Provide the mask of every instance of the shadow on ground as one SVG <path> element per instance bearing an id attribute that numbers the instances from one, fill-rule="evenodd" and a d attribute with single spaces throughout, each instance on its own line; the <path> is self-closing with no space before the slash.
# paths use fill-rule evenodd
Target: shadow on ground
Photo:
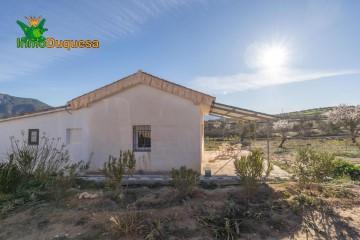
<path id="1" fill-rule="evenodd" d="M 102 187 L 79 186 L 81 189 L 74 189 L 57 204 L 45 203 L 35 205 L 21 211 L 14 210 L 5 218 L 0 221 L 0 239 L 36 239 L 40 236 L 46 240 L 57 236 L 62 237 L 57 239 L 143 239 L 149 236 L 155 237 L 151 239 L 265 239 L 360 239 L 359 229 L 351 223 L 353 219 L 340 216 L 336 211 L 335 207 L 346 208 L 351 211 L 353 206 L 357 207 L 359 203 L 357 195 L 342 192 L 340 196 L 335 190 L 330 195 L 329 190 L 299 190 L 295 184 L 263 184 L 256 187 L 226 186 L 219 186 L 215 182 L 201 184 L 196 188 L 191 196 L 184 196 L 177 190 L 171 187 L 158 186 L 150 187 L 129 187 L 126 192 L 120 196 L 118 192 L 104 191 Z M 78 194 L 86 189 L 99 194 L 98 198 L 91 200 L 78 200 Z M 340 197 L 334 198 L 337 193 Z M 335 199 L 336 203 L 329 201 Z M 23 226 L 20 230 L 17 226 Z"/>

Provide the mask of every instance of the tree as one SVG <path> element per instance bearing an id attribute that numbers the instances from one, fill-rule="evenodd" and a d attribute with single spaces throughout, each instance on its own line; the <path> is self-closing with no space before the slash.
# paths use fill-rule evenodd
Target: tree
<path id="1" fill-rule="evenodd" d="M 339 105 L 339 106 L 334 108 L 332 111 L 325 113 L 325 116 L 327 116 L 329 120 L 335 124 L 339 124 L 349 131 L 351 135 L 352 142 L 356 144 L 356 139 L 359 135 L 360 131 L 360 105 L 354 106 L 343 105 Z"/>
<path id="2" fill-rule="evenodd" d="M 279 146 L 277 147 L 282 148 L 283 146 L 283 145 L 287 139 L 287 135 L 289 131 L 293 128 L 293 123 L 291 123 L 287 120 L 283 119 L 285 120 L 280 120 L 274 123 L 273 127 L 275 131 L 281 135 L 281 142 Z"/>
<path id="3" fill-rule="evenodd" d="M 304 120 L 301 120 L 297 123 L 299 124 L 294 124 L 293 129 L 295 131 L 299 133 L 299 136 L 309 136 L 311 135 L 311 131 L 314 125 L 313 122 Z"/>
<path id="4" fill-rule="evenodd" d="M 317 128 L 324 134 L 330 135 L 331 134 L 337 134 L 341 133 L 341 130 L 339 125 L 334 123 L 330 121 L 324 121 L 318 120 L 317 123 Z"/>
<path id="5" fill-rule="evenodd" d="M 255 131 L 255 123 L 251 122 L 250 122 L 239 121 L 235 123 L 234 128 L 234 135 L 236 135 L 240 138 L 240 142 L 243 142 L 245 138 L 246 137 L 250 135 L 251 133 Z"/>

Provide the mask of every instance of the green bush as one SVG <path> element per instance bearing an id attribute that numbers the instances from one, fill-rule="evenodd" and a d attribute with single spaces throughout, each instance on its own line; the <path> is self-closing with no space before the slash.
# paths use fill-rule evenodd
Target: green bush
<path id="1" fill-rule="evenodd" d="M 334 163 L 335 163 L 335 167 L 334 176 L 336 178 L 345 176 L 349 176 L 351 179 L 355 181 L 360 179 L 360 167 L 353 164 L 347 162 L 341 159 L 337 159 Z"/>
<path id="2" fill-rule="evenodd" d="M 250 154 L 247 156 L 241 156 L 241 158 L 234 161 L 235 172 L 238 177 L 239 175 L 240 181 L 240 183 L 246 185 L 253 185 L 259 183 L 259 182 L 262 178 L 262 173 L 263 173 L 265 169 L 264 164 L 264 159 L 261 154 L 261 148 L 257 148 L 252 150 Z"/>
<path id="3" fill-rule="evenodd" d="M 192 193 L 197 180 L 198 180 L 199 174 L 198 172 L 192 169 L 185 166 L 182 166 L 178 169 L 174 169 L 173 167 L 170 173 L 173 180 L 173 186 L 177 189 L 184 195 L 186 196 L 191 194 Z"/>
<path id="4" fill-rule="evenodd" d="M 29 145 L 23 130 L 21 133 L 23 139 L 19 140 L 12 137 L 10 138 L 11 144 L 9 158 L 26 179 L 41 179 L 48 184 L 52 181 L 54 176 L 63 175 L 70 175 L 85 168 L 82 162 L 73 164 L 69 163 L 70 157 L 65 145 L 60 143 L 61 139 L 59 138 L 51 138 L 45 133 L 41 136 L 38 145 Z"/>
<path id="5" fill-rule="evenodd" d="M 309 185 L 312 183 L 317 183 L 322 182 L 328 179 L 333 176 L 334 171 L 335 167 L 334 163 L 335 159 L 335 154 L 330 154 L 326 152 L 318 152 L 314 150 L 307 148 L 303 148 L 298 150 L 295 162 L 293 168 L 295 176 L 299 179 L 299 185 L 302 187 Z"/>
<path id="6" fill-rule="evenodd" d="M 69 154 L 64 144 L 60 144 L 60 138 L 56 139 L 50 139 L 48 135 L 44 133 L 40 139 L 39 145 L 29 145 L 23 130 L 21 133 L 22 139 L 10 138 L 11 143 L 8 158 L 5 162 L 0 164 L 0 191 L 5 192 L 12 192 L 14 196 L 19 195 L 26 197 L 30 196 L 34 196 L 33 192 L 45 191 L 54 192 L 52 191 L 62 192 L 68 188 L 75 178 L 75 174 L 82 171 L 85 171 L 88 165 L 84 165 L 82 161 L 75 163 L 69 163 Z"/>
<path id="7" fill-rule="evenodd" d="M 0 163 L 0 192 L 7 193 L 14 193 L 21 182 L 21 176 L 20 172 L 17 167 L 13 163 L 12 159 L 10 159 L 10 162 L 6 162 Z"/>
<path id="8" fill-rule="evenodd" d="M 106 186 L 109 187 L 114 186 L 118 191 L 121 187 L 123 175 L 131 176 L 134 173 L 136 165 L 136 160 L 135 155 L 132 151 L 128 150 L 124 152 L 120 151 L 120 154 L 118 158 L 115 157 L 110 155 L 108 161 L 104 163 L 103 167 L 103 171 L 105 178 Z"/>

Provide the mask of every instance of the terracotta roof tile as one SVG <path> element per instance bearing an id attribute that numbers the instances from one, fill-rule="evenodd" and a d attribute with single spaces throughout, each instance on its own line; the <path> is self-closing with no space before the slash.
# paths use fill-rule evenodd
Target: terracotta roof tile
<path id="1" fill-rule="evenodd" d="M 139 84 L 146 84 L 153 87 L 189 100 L 198 105 L 203 104 L 210 107 L 215 98 L 211 96 L 191 89 L 171 82 L 154 76 L 140 70 L 136 73 L 121 79 L 115 82 L 102 87 L 83 95 L 69 101 L 68 104 L 74 109 L 79 109 L 84 107 L 88 107 L 92 103 L 98 101 L 105 98 Z"/>

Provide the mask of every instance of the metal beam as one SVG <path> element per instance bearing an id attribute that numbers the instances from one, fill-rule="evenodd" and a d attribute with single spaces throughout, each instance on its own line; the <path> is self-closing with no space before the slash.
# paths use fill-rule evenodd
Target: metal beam
<path id="1" fill-rule="evenodd" d="M 252 117 L 256 119 L 270 120 L 268 118 L 275 119 L 274 117 L 270 117 L 263 115 L 261 115 L 257 113 L 249 113 L 241 109 L 237 109 L 234 107 L 230 110 L 226 108 L 224 108 L 220 106 L 213 105 L 212 107 L 211 105 L 211 109 L 223 111 L 228 114 L 233 113 L 242 115 Z"/>
<path id="2" fill-rule="evenodd" d="M 219 117 L 224 117 L 231 118 L 237 120 L 247 121 L 248 119 L 243 118 L 239 117 L 227 116 L 219 114 L 218 114 L 211 112 L 208 114 Z"/>
<path id="3" fill-rule="evenodd" d="M 274 116 L 264 113 L 254 111 L 241 108 L 228 105 L 220 103 L 213 102 L 211 108 L 214 107 L 220 108 L 224 111 L 229 111 L 229 108 L 233 110 L 235 110 L 239 111 L 239 113 L 246 114 L 250 114 L 253 116 L 257 116 L 255 117 L 261 116 L 262 118 L 266 118 L 267 120 L 272 119 L 270 120 L 275 120 L 278 118 Z"/>

